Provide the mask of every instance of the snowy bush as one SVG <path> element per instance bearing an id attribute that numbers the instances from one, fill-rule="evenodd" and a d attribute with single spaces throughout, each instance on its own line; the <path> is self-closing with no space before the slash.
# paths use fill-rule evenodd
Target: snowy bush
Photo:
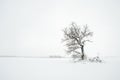
<path id="1" fill-rule="evenodd" d="M 97 56 L 95 57 L 87 59 L 91 62 L 102 62 L 102 61 L 99 56 Z"/>

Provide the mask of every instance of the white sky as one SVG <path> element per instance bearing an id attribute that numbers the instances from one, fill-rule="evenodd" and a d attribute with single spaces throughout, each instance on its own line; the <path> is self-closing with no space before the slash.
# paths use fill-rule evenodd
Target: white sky
<path id="1" fill-rule="evenodd" d="M 103 56 L 108 55 L 115 55 L 113 56 L 119 55 L 120 57 L 120 48 L 119 50 L 120 44 L 120 35 L 119 37 L 120 31 L 119 33 L 120 27 L 120 1 L 118 0 L 0 0 L 0 55 L 5 55 L 14 56 L 12 55 L 21 56 L 44 56 L 54 54 L 64 55 L 65 54 L 63 46 L 63 43 L 60 42 L 63 37 L 62 29 L 65 27 L 69 27 L 69 24 L 73 21 L 80 25 L 88 24 L 89 28 L 94 32 L 94 35 L 92 39 L 94 43 L 88 43 L 88 45 L 86 45 L 86 54 L 91 55 L 95 55 L 99 53 L 99 55 Z"/>

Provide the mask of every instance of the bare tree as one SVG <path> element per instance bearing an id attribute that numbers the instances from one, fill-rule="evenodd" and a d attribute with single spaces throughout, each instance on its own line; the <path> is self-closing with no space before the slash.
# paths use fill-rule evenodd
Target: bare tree
<path id="1" fill-rule="evenodd" d="M 71 26 L 69 28 L 65 28 L 63 31 L 64 33 L 64 37 L 63 41 L 67 42 L 66 43 L 67 49 L 67 53 L 74 54 L 72 53 L 77 53 L 79 56 L 81 54 L 80 58 L 83 60 L 85 59 L 84 47 L 86 42 L 91 42 L 89 38 L 93 35 L 93 34 L 94 33 L 89 30 L 87 25 L 85 25 L 81 27 L 76 24 L 77 23 L 72 22 Z M 78 51 L 79 50 L 81 51 Z"/>

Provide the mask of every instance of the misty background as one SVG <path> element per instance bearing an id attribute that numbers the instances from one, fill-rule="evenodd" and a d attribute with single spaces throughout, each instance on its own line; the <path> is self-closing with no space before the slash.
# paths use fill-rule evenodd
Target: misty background
<path id="1" fill-rule="evenodd" d="M 120 17 L 120 1 L 118 0 L 0 0 L 0 56 L 38 56 L 59 55 L 65 55 L 65 53 L 64 48 L 65 50 L 64 43 L 63 44 L 61 40 L 63 38 L 63 34 L 62 29 L 66 28 L 64 27 L 69 27 L 72 21 L 76 22 L 77 24 L 81 26 L 87 24 L 88 24 L 90 30 L 94 32 L 94 36 L 92 38 L 93 43 L 90 43 L 86 44 L 85 48 L 86 52 L 84 52 L 88 55 L 113 56 L 120 56 L 120 48 L 119 50 L 120 44 L 120 35 L 119 37 L 120 31 L 120 23 L 119 25 Z"/>

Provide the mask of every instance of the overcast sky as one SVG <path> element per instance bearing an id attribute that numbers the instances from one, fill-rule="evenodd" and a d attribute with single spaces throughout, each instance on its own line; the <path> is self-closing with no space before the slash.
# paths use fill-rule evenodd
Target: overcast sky
<path id="1" fill-rule="evenodd" d="M 120 55 L 120 25 L 120 1 L 118 0 L 0 0 L 0 55 L 4 55 L 15 56 L 13 55 L 20 56 L 45 56 L 54 54 L 63 55 L 65 54 L 64 49 L 64 44 L 60 42 L 63 37 L 62 29 L 69 26 L 71 23 L 73 21 L 82 26 L 83 25 L 88 24 L 90 30 L 94 32 L 94 35 L 92 39 L 94 43 L 88 43 L 88 46 L 86 43 L 85 51 L 86 49 L 86 54 L 91 55 L 93 54 L 96 55 L 98 54 L 102 56 L 110 55 L 114 55 L 115 56 Z"/>

